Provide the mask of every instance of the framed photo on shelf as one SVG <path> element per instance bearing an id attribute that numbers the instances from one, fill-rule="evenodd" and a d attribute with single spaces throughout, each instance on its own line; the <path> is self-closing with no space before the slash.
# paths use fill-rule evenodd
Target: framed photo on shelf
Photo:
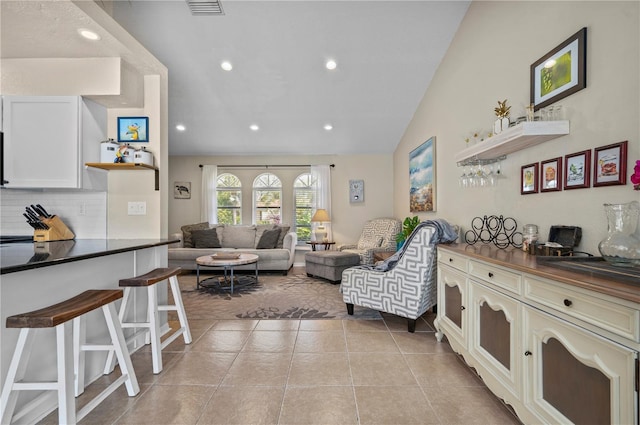
<path id="1" fill-rule="evenodd" d="M 599 147 L 594 149 L 593 187 L 616 185 L 622 185 L 626 184 L 627 176 L 626 172 L 627 152 L 627 141 L 622 142 Z"/>
<path id="2" fill-rule="evenodd" d="M 590 187 L 591 152 L 591 150 L 586 150 L 584 151 L 575 153 L 565 156 L 564 165 L 565 176 L 564 183 L 564 190 L 584 188 Z"/>
<path id="3" fill-rule="evenodd" d="M 558 191 L 562 190 L 562 172 L 563 170 L 562 157 L 559 157 L 540 162 L 540 191 L 545 192 Z"/>
<path id="4" fill-rule="evenodd" d="M 535 110 L 545 107 L 586 87 L 586 51 L 587 29 L 584 27 L 530 66 L 531 77 L 530 88 L 530 101 Z"/>
<path id="5" fill-rule="evenodd" d="M 145 143 L 149 142 L 148 135 L 148 131 L 149 127 L 148 122 L 148 117 L 117 117 L 117 129 L 118 143 Z"/>
<path id="6" fill-rule="evenodd" d="M 538 193 L 538 175 L 539 165 L 540 164 L 536 163 L 521 166 L 521 195 L 529 194 Z"/>

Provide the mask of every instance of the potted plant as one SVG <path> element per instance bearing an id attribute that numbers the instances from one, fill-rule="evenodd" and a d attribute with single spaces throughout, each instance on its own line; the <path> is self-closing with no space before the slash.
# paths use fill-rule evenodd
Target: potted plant
<path id="1" fill-rule="evenodd" d="M 396 239 L 397 245 L 397 249 L 401 248 L 406 240 L 411 234 L 416 227 L 417 227 L 420 221 L 417 215 L 412 217 L 406 217 L 403 222 L 402 227 L 402 231 L 396 235 Z"/>

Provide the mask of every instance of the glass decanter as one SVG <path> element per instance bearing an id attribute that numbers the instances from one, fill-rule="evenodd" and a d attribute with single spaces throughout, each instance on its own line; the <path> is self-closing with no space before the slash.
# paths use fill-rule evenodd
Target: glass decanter
<path id="1" fill-rule="evenodd" d="M 640 266 L 640 240 L 635 234 L 640 215 L 640 203 L 636 201 L 623 204 L 604 204 L 606 214 L 608 222 L 608 234 L 606 238 L 599 243 L 598 248 L 604 259 L 612 265 L 626 267 Z"/>

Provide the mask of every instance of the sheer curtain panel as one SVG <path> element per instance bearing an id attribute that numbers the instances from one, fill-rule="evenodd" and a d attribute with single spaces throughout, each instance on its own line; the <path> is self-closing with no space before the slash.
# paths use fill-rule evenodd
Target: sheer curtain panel
<path id="1" fill-rule="evenodd" d="M 312 181 L 316 181 L 315 209 L 325 209 L 328 213 L 330 218 L 332 218 L 331 205 L 331 165 L 312 165 L 311 168 Z M 331 222 L 322 223 L 326 228 L 328 241 L 333 241 L 332 234 Z M 312 232 L 315 232 L 316 226 L 321 224 L 319 223 L 312 223 Z"/>
<path id="2" fill-rule="evenodd" d="M 202 170 L 201 199 L 201 207 L 200 222 L 206 222 L 213 224 L 217 223 L 217 193 L 216 189 L 217 175 L 217 165 L 203 165 Z"/>

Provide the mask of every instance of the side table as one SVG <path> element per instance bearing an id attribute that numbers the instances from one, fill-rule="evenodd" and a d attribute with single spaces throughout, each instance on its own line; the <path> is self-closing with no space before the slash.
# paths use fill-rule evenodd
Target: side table
<path id="1" fill-rule="evenodd" d="M 323 242 L 311 241 L 306 242 L 306 243 L 311 245 L 312 247 L 312 251 L 317 251 L 317 246 L 323 246 L 324 248 L 324 250 L 329 250 L 333 244 L 334 246 L 335 244 L 335 242 Z"/>

